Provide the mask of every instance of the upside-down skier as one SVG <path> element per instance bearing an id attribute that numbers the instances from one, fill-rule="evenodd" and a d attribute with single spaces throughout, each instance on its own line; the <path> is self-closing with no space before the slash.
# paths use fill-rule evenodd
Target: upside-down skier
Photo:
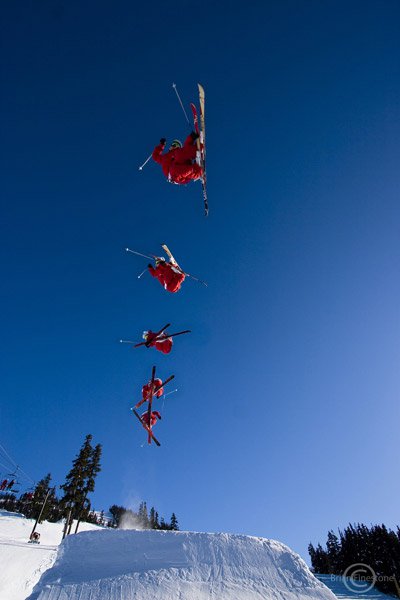
<path id="1" fill-rule="evenodd" d="M 151 275 L 159 281 L 166 290 L 172 293 L 176 293 L 180 288 L 185 279 L 185 275 L 179 267 L 171 262 L 166 262 L 164 258 L 156 257 L 155 262 L 155 267 L 148 263 L 148 269 Z"/>
<path id="2" fill-rule="evenodd" d="M 163 384 L 162 380 L 156 377 L 153 382 L 153 397 L 159 398 L 163 395 L 164 391 Z M 151 396 L 151 380 L 147 384 L 143 385 L 142 390 L 142 401 L 148 401 Z"/>
<path id="3" fill-rule="evenodd" d="M 171 337 L 167 337 L 164 335 L 159 335 L 155 332 L 150 331 L 143 331 L 143 338 L 145 342 L 148 347 L 153 347 L 157 350 L 165 354 L 169 354 L 171 352 L 173 341 Z"/>
<path id="4" fill-rule="evenodd" d="M 149 420 L 149 414 L 147 410 L 141 415 L 141 418 L 142 422 L 148 427 L 152 427 L 151 428 L 156 424 L 159 419 L 161 420 L 161 416 L 159 412 L 157 411 L 152 411 Z"/>
<path id="5" fill-rule="evenodd" d="M 198 132 L 192 131 L 183 144 L 177 139 L 173 140 L 167 152 L 163 154 L 166 144 L 166 138 L 161 138 L 159 143 L 155 148 L 152 154 L 153 160 L 161 165 L 164 174 L 169 182 L 181 185 L 203 178 L 203 168 L 196 162 L 196 156 L 198 148 L 196 141 L 199 137 Z"/>

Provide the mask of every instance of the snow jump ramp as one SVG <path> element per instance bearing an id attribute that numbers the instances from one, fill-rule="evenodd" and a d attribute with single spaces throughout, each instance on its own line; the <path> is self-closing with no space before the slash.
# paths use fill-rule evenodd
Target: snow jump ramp
<path id="1" fill-rule="evenodd" d="M 278 542 L 262 538 L 221 533 L 217 534 L 163 531 L 103 530 L 86 532 L 70 536 L 61 544 L 54 566 L 44 573 L 27 600 L 258 600 L 335 600 L 333 593 L 314 577 L 303 560 L 286 546 Z"/>

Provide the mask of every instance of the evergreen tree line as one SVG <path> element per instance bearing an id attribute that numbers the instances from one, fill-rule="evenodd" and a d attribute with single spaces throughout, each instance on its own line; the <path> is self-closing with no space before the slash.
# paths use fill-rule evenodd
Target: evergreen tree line
<path id="1" fill-rule="evenodd" d="M 349 525 L 343 532 L 339 530 L 337 536 L 332 530 L 328 532 L 326 545 L 325 549 L 319 543 L 316 548 L 310 543 L 308 549 L 311 559 L 312 567 L 315 573 L 342 575 L 353 565 L 360 563 L 367 565 L 373 570 L 376 576 L 376 587 L 386 593 L 400 597 L 400 527 L 395 531 L 386 528 L 383 524 L 369 527 L 362 524 Z M 351 571 L 348 571 L 347 575 L 351 576 Z"/>
<path id="2" fill-rule="evenodd" d="M 64 536 L 71 533 L 72 523 L 76 518 L 76 533 L 81 521 L 99 523 L 99 518 L 95 512 L 91 510 L 91 504 L 87 494 L 95 490 L 95 479 L 101 468 L 100 462 L 102 450 L 101 445 L 92 446 L 92 435 L 88 434 L 77 456 L 74 460 L 72 468 L 66 477 L 65 483 L 59 487 L 63 490 L 63 495 L 59 498 L 56 494 L 56 487 L 51 485 L 51 474 L 49 473 L 37 483 L 33 490 L 24 493 L 17 499 L 14 494 L 6 493 L 0 496 L 0 506 L 6 510 L 22 513 L 28 518 L 37 519 L 41 522 L 45 520 L 52 522 L 56 522 L 64 518 L 65 522 Z"/>
<path id="3" fill-rule="evenodd" d="M 52 485 L 50 472 L 38 482 L 32 491 L 25 492 L 18 499 L 14 494 L 5 492 L 0 494 L 0 507 L 6 510 L 20 513 L 28 518 L 39 519 L 39 523 L 44 521 L 55 522 L 65 518 L 64 537 L 72 532 L 72 521 L 76 519 L 75 534 L 78 530 L 81 521 L 105 526 L 118 527 L 121 523 L 123 516 L 131 521 L 134 526 L 144 529 L 179 530 L 177 518 L 173 512 L 169 523 L 163 517 L 159 518 L 158 513 L 153 506 L 148 514 L 146 502 L 142 502 L 137 513 L 125 507 L 114 505 L 109 508 L 113 520 L 106 519 L 104 511 L 99 514 L 92 510 L 89 494 L 94 491 L 96 478 L 101 469 L 100 463 L 102 448 L 100 443 L 93 447 L 92 442 L 92 435 L 88 434 L 67 475 L 64 484 L 59 487 L 64 493 L 59 499 L 56 493 L 56 486 Z"/>
<path id="4" fill-rule="evenodd" d="M 112 521 L 111 526 L 116 527 L 122 526 L 126 523 L 130 523 L 135 527 L 139 529 L 173 530 L 177 531 L 179 530 L 178 521 L 175 513 L 172 513 L 171 519 L 168 523 L 162 516 L 160 519 L 158 513 L 153 506 L 148 513 L 148 511 L 146 502 L 142 502 L 137 513 L 122 506 L 114 505 L 110 507 L 109 511 L 112 516 Z"/>

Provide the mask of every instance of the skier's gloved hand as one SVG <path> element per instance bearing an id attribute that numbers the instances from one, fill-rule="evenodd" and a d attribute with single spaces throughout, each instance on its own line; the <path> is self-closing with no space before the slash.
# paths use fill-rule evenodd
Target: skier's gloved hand
<path id="1" fill-rule="evenodd" d="M 166 138 L 161 138 L 160 140 L 160 144 L 165 145 L 166 143 Z"/>
<path id="2" fill-rule="evenodd" d="M 191 135 L 193 141 L 197 140 L 199 138 L 199 134 L 197 132 L 193 131 L 192 131 L 190 135 Z"/>
<path id="3" fill-rule="evenodd" d="M 150 262 L 148 265 L 148 268 L 154 267 L 153 266 Z"/>

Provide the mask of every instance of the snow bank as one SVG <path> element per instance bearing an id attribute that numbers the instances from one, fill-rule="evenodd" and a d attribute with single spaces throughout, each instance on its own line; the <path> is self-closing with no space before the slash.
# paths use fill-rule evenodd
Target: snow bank
<path id="1" fill-rule="evenodd" d="M 334 600 L 334 595 L 313 576 L 302 559 L 281 543 L 265 539 L 240 535 L 150 531 L 126 531 L 105 530 L 94 532 L 85 532 L 69 537 L 62 543 L 54 566 L 44 574 L 28 600 L 173 600 L 262 600 L 307 600 L 311 599 Z"/>
<path id="2" fill-rule="evenodd" d="M 63 524 L 44 522 L 37 527 L 37 531 L 41 533 L 41 545 L 27 544 L 35 520 L 25 518 L 22 514 L 0 510 L 0 600 L 24 600 L 32 591 L 44 571 L 51 567 L 55 560 L 57 553 L 57 548 L 61 541 L 63 528 Z M 89 524 L 81 523 L 82 529 L 93 529 L 97 526 Z"/>

